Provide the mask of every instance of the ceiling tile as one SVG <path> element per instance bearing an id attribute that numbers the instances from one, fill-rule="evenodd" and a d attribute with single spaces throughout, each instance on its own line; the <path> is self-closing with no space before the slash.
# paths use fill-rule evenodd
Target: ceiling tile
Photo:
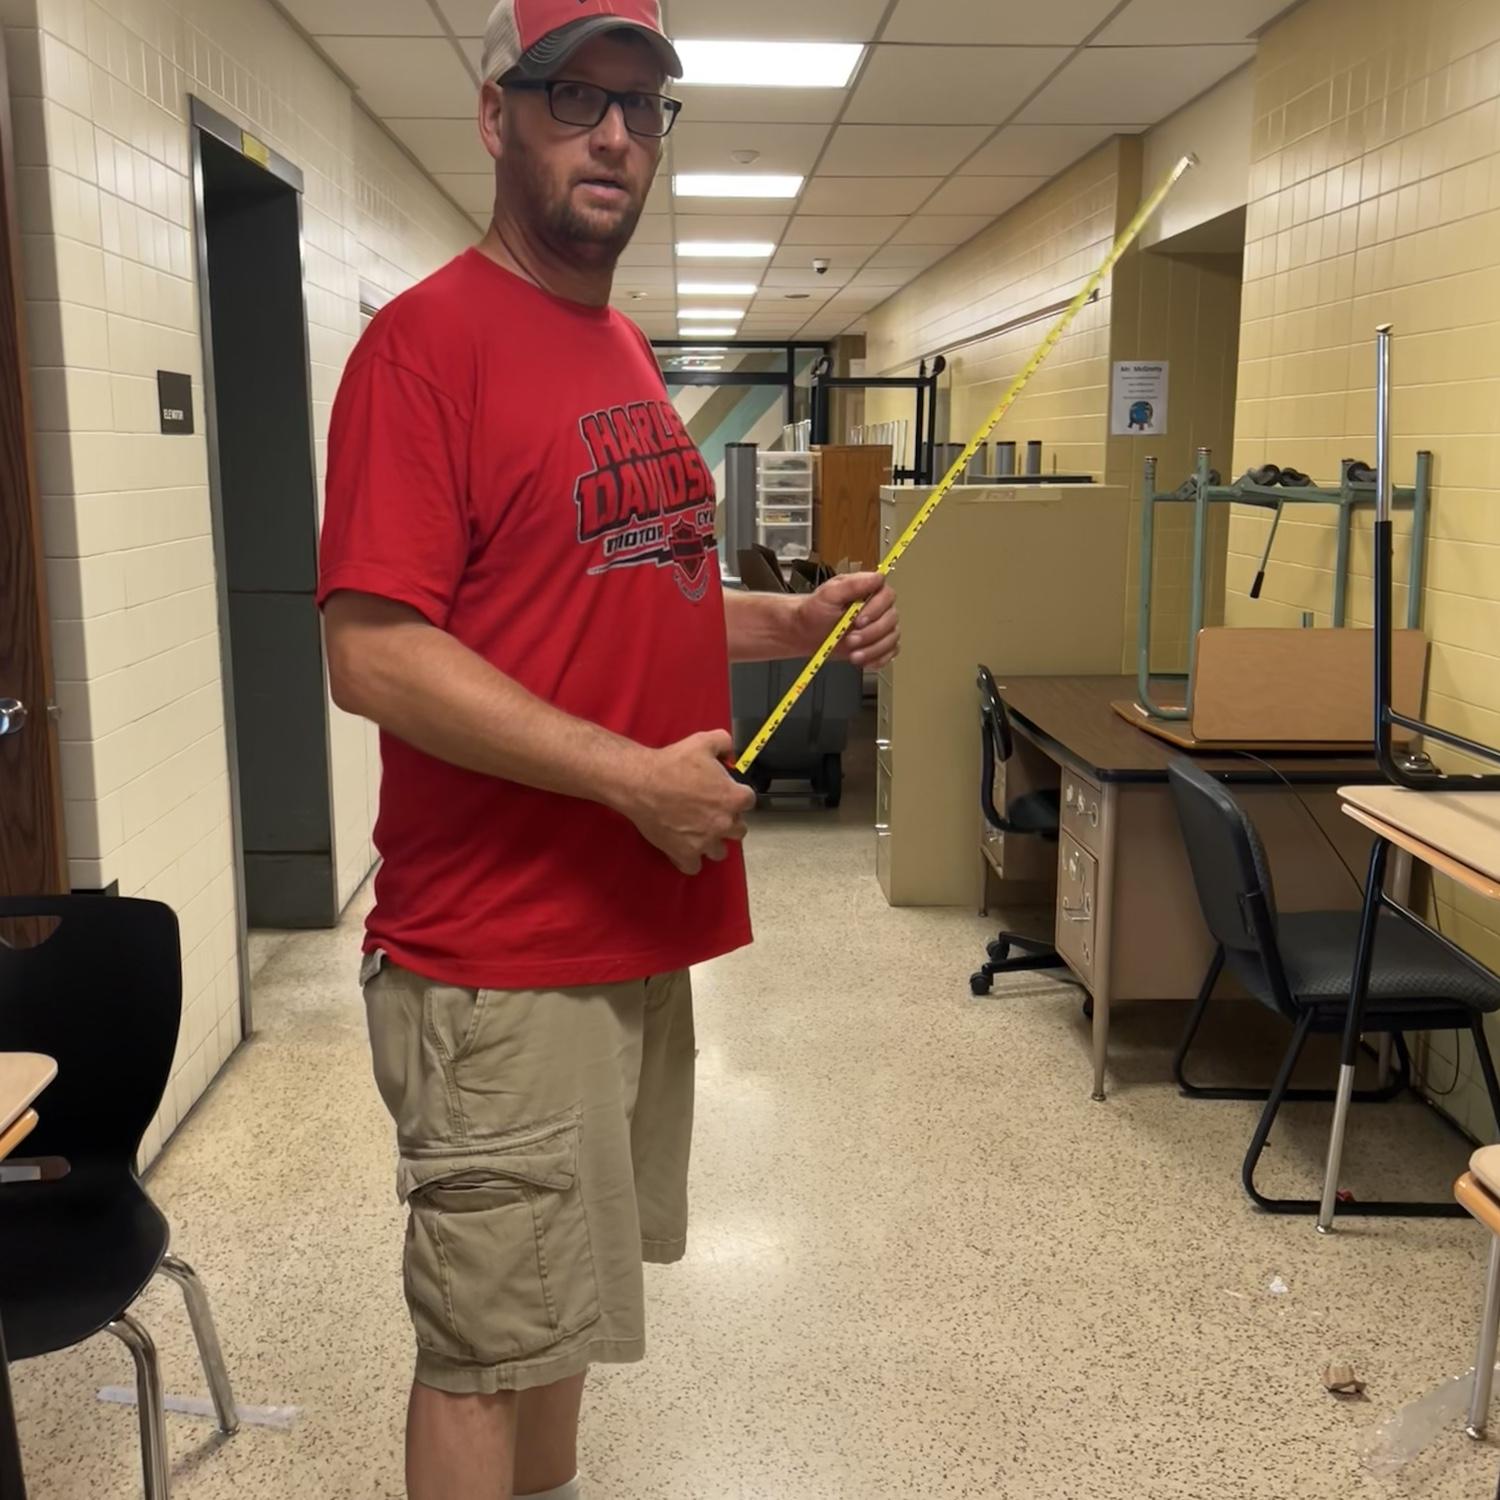
<path id="1" fill-rule="evenodd" d="M 680 201 L 674 215 L 679 240 L 779 241 L 788 221 L 789 211 L 773 215 L 748 216 L 735 214 L 684 213 Z"/>
<path id="2" fill-rule="evenodd" d="M 819 167 L 821 175 L 840 176 L 878 175 L 884 171 L 896 176 L 949 175 L 990 133 L 984 126 L 902 125 L 853 124 L 839 126 Z"/>
<path id="3" fill-rule="evenodd" d="M 925 245 L 891 245 L 878 250 L 870 258 L 868 264 L 869 268 L 903 268 L 915 271 L 926 268 L 951 253 L 950 248 Z"/>
<path id="4" fill-rule="evenodd" d="M 842 271 L 846 276 L 861 267 L 871 255 L 869 246 L 820 246 L 816 252 L 806 246 L 791 246 L 779 249 L 769 265 L 772 271 L 801 271 L 813 275 L 811 264 L 814 254 L 830 261 L 830 277 Z"/>
<path id="5" fill-rule="evenodd" d="M 460 36 L 483 37 L 486 31 L 489 18 L 494 8 L 494 0 L 438 0 L 438 7 L 456 34 Z"/>
<path id="6" fill-rule="evenodd" d="M 675 85 L 671 91 L 685 104 L 681 118 L 684 123 L 711 122 L 831 123 L 836 120 L 845 100 L 845 91 L 840 89 L 766 88 Z"/>
<path id="7" fill-rule="evenodd" d="M 1077 45 L 1084 41 L 1116 6 L 1119 0 L 1046 0 L 1046 4 L 999 3 L 995 0 L 948 0 L 948 4 L 927 0 L 900 0 L 882 39 L 886 41 L 1007 45 Z"/>
<path id="8" fill-rule="evenodd" d="M 1215 0 L 1209 5 L 1200 0 L 1133 0 L 1132 4 L 1095 39 L 1098 44 L 1118 45 L 1218 43 L 1246 41 L 1288 7 L 1288 0 Z"/>
<path id="9" fill-rule="evenodd" d="M 779 199 L 743 199 L 703 196 L 679 196 L 672 194 L 670 206 L 679 214 L 709 215 L 723 218 L 760 219 L 779 214 L 783 222 L 792 209 L 793 200 Z M 739 232 L 743 238 L 744 225 Z"/>
<path id="10" fill-rule="evenodd" d="M 632 239 L 632 243 L 641 244 L 658 244 L 669 245 L 675 242 L 671 215 L 647 213 L 641 217 Z"/>
<path id="11" fill-rule="evenodd" d="M 809 253 L 821 253 L 821 244 L 836 242 L 846 245 L 861 244 L 873 247 L 883 244 L 902 227 L 906 220 L 899 216 L 878 216 L 860 217 L 850 216 L 828 217 L 797 215 L 786 230 L 784 242 L 787 246 L 802 245 L 809 247 Z"/>
<path id="12" fill-rule="evenodd" d="M 755 0 L 751 5 L 742 0 L 669 0 L 665 16 L 669 34 L 685 38 L 702 39 L 868 41 L 874 38 L 886 7 L 886 0 Z"/>
<path id="13" fill-rule="evenodd" d="M 828 127 L 816 124 L 731 124 L 707 122 L 685 122 L 670 136 L 673 172 L 722 172 L 744 170 L 731 154 L 744 149 L 761 153 L 753 165 L 756 173 L 809 175 L 828 136 Z"/>
<path id="14" fill-rule="evenodd" d="M 615 278 L 615 289 L 629 291 L 638 290 L 667 289 L 675 295 L 675 274 L 671 267 L 632 266 L 621 268 Z"/>
<path id="15" fill-rule="evenodd" d="M 651 213 L 668 213 L 672 210 L 673 201 L 669 174 L 664 170 L 659 172 L 648 196 L 645 211 Z"/>
<path id="16" fill-rule="evenodd" d="M 859 289 L 882 288 L 892 291 L 904 285 L 911 279 L 912 273 L 911 268 L 883 267 L 873 267 L 858 272 L 849 283 L 851 287 Z"/>
<path id="17" fill-rule="evenodd" d="M 1026 123 L 1070 123 L 1125 120 L 1155 122 L 1167 116 L 1250 59 L 1256 51 L 1254 44 L 1227 46 L 1089 48 L 1075 57 L 1018 118 Z"/>
<path id="18" fill-rule="evenodd" d="M 751 304 L 751 312 L 756 313 L 778 312 L 784 315 L 800 309 L 804 314 L 809 314 L 823 305 L 840 288 L 832 287 L 816 291 L 796 292 L 781 288 L 773 288 L 758 295 Z"/>
<path id="19" fill-rule="evenodd" d="M 489 215 L 493 208 L 496 189 L 493 175 L 485 173 L 434 173 L 434 180 L 467 212 Z"/>
<path id="20" fill-rule="evenodd" d="M 828 215 L 909 214 L 921 207 L 944 180 L 938 177 L 829 177 L 817 176 L 807 185 L 798 206 L 801 212 Z"/>
<path id="21" fill-rule="evenodd" d="M 319 42 L 332 60 L 355 84 L 364 103 L 381 117 L 463 118 L 473 133 L 476 108 L 474 83 L 447 39 L 329 36 Z"/>
<path id="22" fill-rule="evenodd" d="M 925 212 L 906 223 L 893 239 L 892 244 L 955 247 L 966 242 L 994 222 L 995 216 L 991 214 L 947 216 Z"/>
<path id="23" fill-rule="evenodd" d="M 386 122 L 394 133 L 412 152 L 430 173 L 480 173 L 494 166 L 479 138 L 474 120 L 423 119 L 393 119 Z"/>
<path id="24" fill-rule="evenodd" d="M 1067 48 L 901 46 L 883 45 L 876 47 L 843 119 L 850 122 L 928 123 L 944 124 L 987 123 L 995 126 L 1007 119 L 1069 54 Z"/>
<path id="25" fill-rule="evenodd" d="M 855 265 L 833 266 L 826 274 L 818 275 L 805 260 L 801 268 L 775 266 L 766 272 L 762 282 L 766 288 L 776 290 L 799 290 L 820 291 L 826 288 L 830 293 L 844 284 L 854 275 Z"/>
<path id="26" fill-rule="evenodd" d="M 950 180 L 924 208 L 923 213 L 941 215 L 982 213 L 995 216 L 1005 212 L 1050 180 L 1046 176 L 1023 177 L 975 177 L 961 176 Z"/>
<path id="27" fill-rule="evenodd" d="M 1112 123 L 1093 125 L 1009 125 L 963 166 L 962 174 L 1005 176 L 1032 175 L 1050 177 L 1066 169 L 1113 134 L 1134 132 L 1141 127 Z"/>
<path id="28" fill-rule="evenodd" d="M 637 241 L 628 246 L 621 255 L 618 264 L 622 267 L 670 267 L 673 262 L 673 252 L 671 244 L 653 244 L 641 243 Z"/>
<path id="29" fill-rule="evenodd" d="M 284 7 L 297 23 L 312 35 L 387 36 L 443 36 L 443 31 L 428 6 L 408 0 L 283 0 Z"/>

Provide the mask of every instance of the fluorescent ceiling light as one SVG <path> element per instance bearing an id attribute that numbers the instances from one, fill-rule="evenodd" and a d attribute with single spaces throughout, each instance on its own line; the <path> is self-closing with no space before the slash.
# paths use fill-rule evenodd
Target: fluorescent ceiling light
<path id="1" fill-rule="evenodd" d="M 683 355 L 722 355 L 730 352 L 726 346 L 695 346 L 685 347 L 676 352 Z"/>
<path id="2" fill-rule="evenodd" d="M 676 248 L 678 257 L 708 259 L 768 259 L 775 251 L 776 245 L 766 242 L 690 241 L 678 243 Z"/>
<path id="3" fill-rule="evenodd" d="M 679 313 L 679 320 L 718 321 L 743 319 L 746 310 L 742 308 L 683 308 Z"/>
<path id="4" fill-rule="evenodd" d="M 846 88 L 864 51 L 863 44 L 710 40 L 678 40 L 675 45 L 684 67 L 683 84 L 755 87 L 809 87 Z"/>
<path id="5" fill-rule="evenodd" d="M 700 326 L 694 325 L 685 330 L 699 336 L 712 336 L 733 337 L 738 331 L 737 327 L 729 326 L 718 327 Z"/>
<path id="6" fill-rule="evenodd" d="M 674 180 L 674 191 L 677 197 L 704 197 L 746 199 L 794 199 L 800 193 L 804 180 L 803 176 L 759 174 L 721 174 L 694 173 L 677 175 Z"/>
<path id="7" fill-rule="evenodd" d="M 758 284 L 744 283 L 711 283 L 681 282 L 677 289 L 680 296 L 711 296 L 724 297 L 753 296 L 759 289 Z"/>

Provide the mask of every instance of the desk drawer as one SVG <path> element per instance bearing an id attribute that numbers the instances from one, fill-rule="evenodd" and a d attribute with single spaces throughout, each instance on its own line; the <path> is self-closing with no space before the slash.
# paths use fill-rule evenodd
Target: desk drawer
<path id="1" fill-rule="evenodd" d="M 1101 789 L 1066 766 L 1062 771 L 1061 788 L 1061 828 L 1087 850 L 1099 853 L 1102 842 L 1101 828 L 1104 816 L 1104 801 Z"/>
<path id="2" fill-rule="evenodd" d="M 876 828 L 876 851 L 875 858 L 877 878 L 889 901 L 891 894 L 891 834 L 888 828 L 884 829 Z"/>
<path id="3" fill-rule="evenodd" d="M 1098 864 L 1094 857 L 1067 833 L 1062 833 L 1059 844 L 1056 932 L 1056 947 L 1080 978 L 1090 985 L 1095 982 L 1096 930 L 1098 895 Z"/>

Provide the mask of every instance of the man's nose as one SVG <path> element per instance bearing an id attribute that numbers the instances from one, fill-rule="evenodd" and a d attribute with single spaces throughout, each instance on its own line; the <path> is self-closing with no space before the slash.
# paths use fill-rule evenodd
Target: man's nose
<path id="1" fill-rule="evenodd" d="M 605 115 L 593 132 L 592 141 L 597 149 L 613 152 L 621 152 L 629 145 L 630 133 L 625 123 L 623 108 L 618 101 L 611 101 Z"/>

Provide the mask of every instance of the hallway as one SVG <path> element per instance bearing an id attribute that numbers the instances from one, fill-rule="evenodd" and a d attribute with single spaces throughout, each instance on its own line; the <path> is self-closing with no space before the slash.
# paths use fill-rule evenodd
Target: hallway
<path id="1" fill-rule="evenodd" d="M 598 1373 L 585 1417 L 584 1480 L 590 1500 L 859 1500 L 869 1496 L 1083 1500 L 1409 1496 L 1461 1500 L 1488 1494 L 1498 1460 L 1454 1431 L 1392 1483 L 1371 1476 L 1359 1459 L 1383 1417 L 1467 1364 L 1482 1288 L 1483 1235 L 1471 1222 L 1353 1225 L 1326 1242 L 1304 1221 L 1261 1217 L 1241 1199 L 1236 1175 L 1255 1107 L 1184 1102 L 1165 1081 L 1180 1011 L 1142 1008 L 1119 1017 L 1115 1096 L 1103 1107 L 1089 1102 L 1086 1035 L 1074 990 L 1042 978 L 972 1001 L 965 980 L 988 928 L 969 912 L 888 910 L 871 873 L 868 782 L 857 777 L 838 819 L 790 802 L 757 815 L 749 848 L 761 944 L 699 974 L 700 1081 L 693 1236 L 685 1265 L 648 1274 L 652 1352 L 645 1366 Z M 290 1432 L 251 1426 L 221 1449 L 206 1422 L 171 1417 L 178 1500 L 380 1500 L 397 1496 L 410 1338 L 398 1283 L 402 1217 L 393 1198 L 391 1140 L 370 1076 L 355 970 L 363 897 L 338 931 L 257 941 L 257 1032 L 170 1147 L 149 1184 L 173 1223 L 175 1248 L 207 1278 L 240 1401 L 301 1407 Z M 94 1401 L 99 1387 L 130 1382 L 124 1351 L 107 1340 L 15 1371 L 29 1476 L 44 1500 L 121 1500 L 139 1493 L 134 1414 Z M 1467 1151 L 1416 1103 L 1356 1115 L 1355 1185 L 1429 1191 L 1460 1168 Z M 141 1310 L 163 1352 L 169 1392 L 200 1390 L 185 1317 L 170 1288 L 156 1289 Z M 1273 1143 L 1269 1181 L 1314 1180 L 1326 1116 L 1302 1106 Z M 1370 1383 L 1369 1401 L 1344 1404 L 1322 1391 L 1317 1371 L 1331 1358 L 1351 1359 Z M 1208 1069 L 1269 1065 L 1242 1045 L 1247 1033 L 1281 1044 L 1281 1030 L 1245 1014 Z"/>

